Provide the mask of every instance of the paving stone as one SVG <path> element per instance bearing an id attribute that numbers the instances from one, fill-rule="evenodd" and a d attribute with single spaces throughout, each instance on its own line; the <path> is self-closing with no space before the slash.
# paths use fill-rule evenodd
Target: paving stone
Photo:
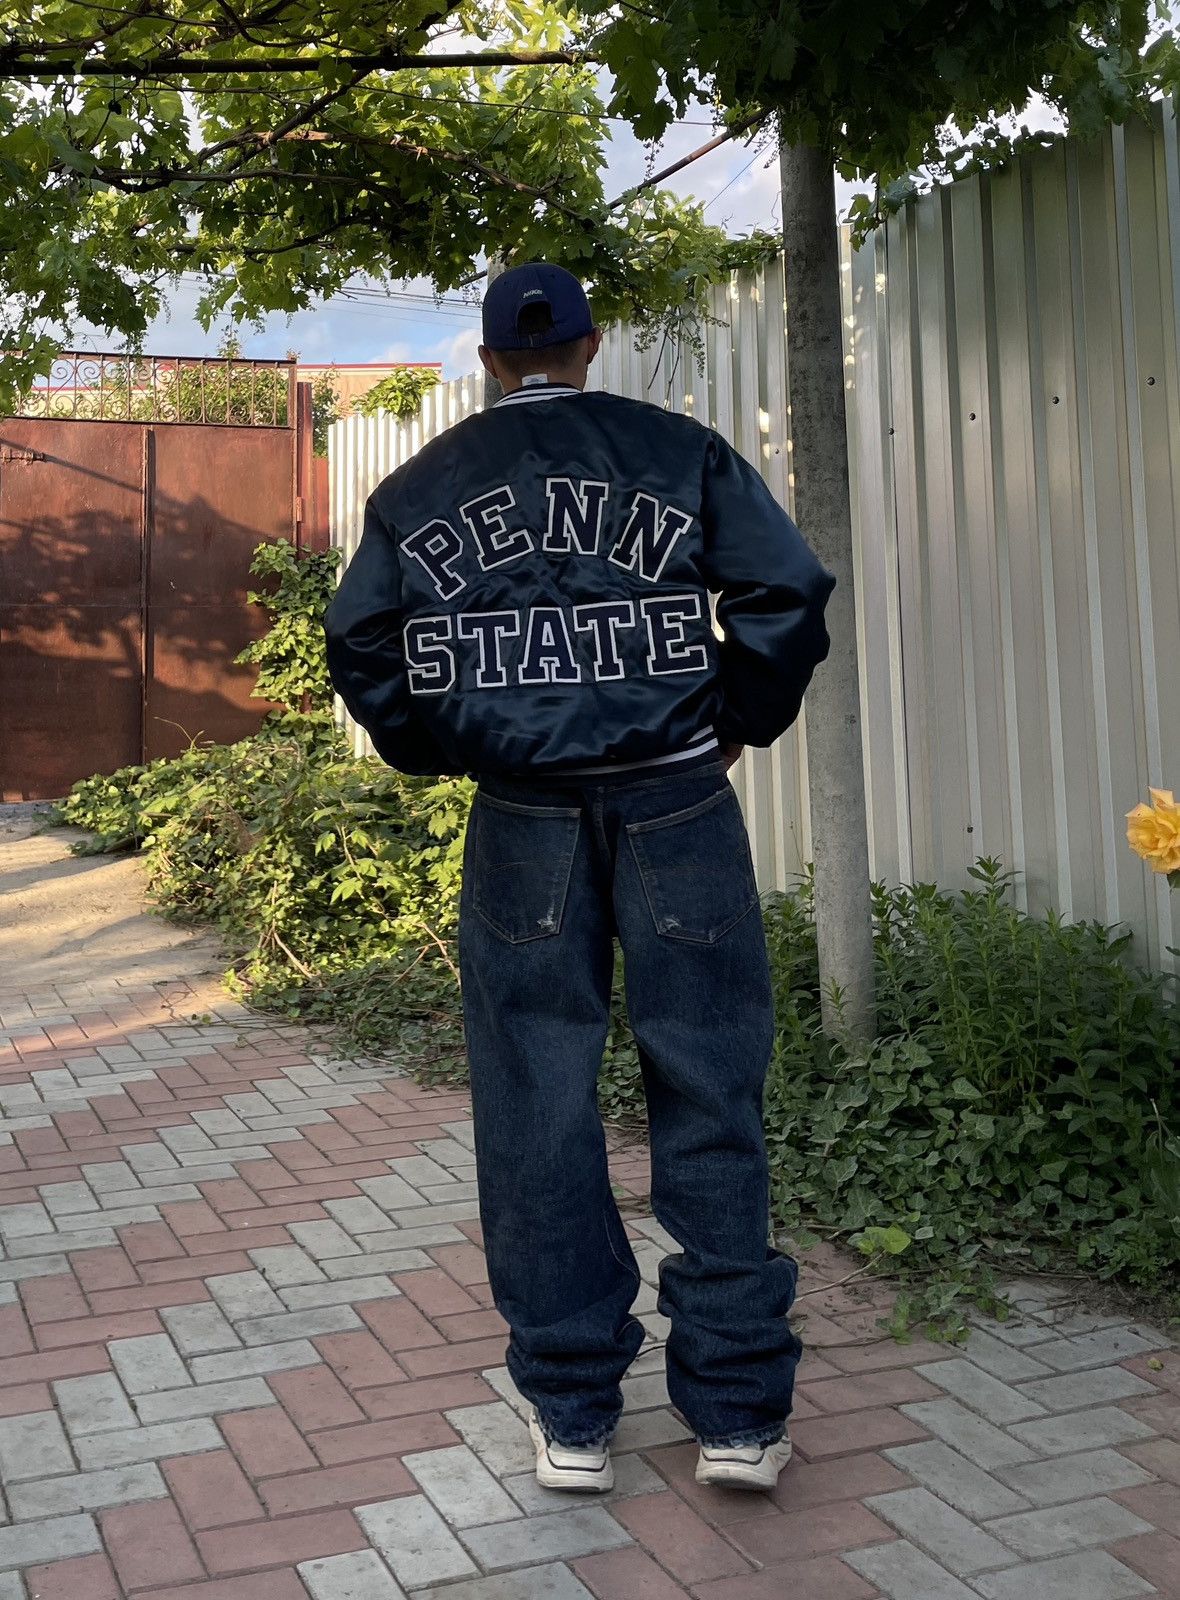
<path id="1" fill-rule="evenodd" d="M 388 1165 L 393 1173 L 402 1178 L 415 1189 L 421 1192 L 427 1187 L 452 1184 L 455 1180 L 449 1172 L 425 1155 L 410 1157 L 403 1157 L 389 1160 Z"/>
<path id="2" fill-rule="evenodd" d="M 150 1169 L 140 1174 L 146 1189 L 135 1193 L 115 1194 L 104 1197 L 104 1207 L 131 1209 L 138 1209 L 149 1203 L 156 1207 L 168 1204 L 199 1201 L 200 1195 L 188 1172 L 177 1170 Z M 108 1220 L 110 1212 L 104 1209 L 101 1220 Z M 185 1181 L 175 1181 L 179 1177 Z M 173 1249 L 169 1254 L 177 1254 Z"/>
<path id="3" fill-rule="evenodd" d="M 883 1452 L 889 1461 L 967 1516 L 976 1519 L 984 1519 L 1027 1509 L 1029 1505 L 1025 1499 L 941 1441 L 935 1440 L 889 1449 Z"/>
<path id="4" fill-rule="evenodd" d="M 0 1572 L 0 1600 L 26 1600 L 26 1590 L 20 1574 L 14 1571 Z"/>
<path id="5" fill-rule="evenodd" d="M 950 1393 L 993 1423 L 1005 1424 L 1041 1415 L 1044 1409 L 1026 1394 L 993 1377 L 966 1359 L 955 1358 L 921 1365 L 916 1368 L 918 1374 Z"/>
<path id="6" fill-rule="evenodd" d="M 473 1150 L 452 1137 L 442 1139 L 417 1141 L 420 1151 L 449 1170 L 462 1169 L 474 1170 L 475 1158 Z"/>
<path id="7" fill-rule="evenodd" d="M 534 1470 L 536 1455 L 526 1423 L 505 1401 L 448 1409 L 444 1414 L 466 1444 L 495 1475 L 500 1477 Z"/>
<path id="8" fill-rule="evenodd" d="M 1004 1482 L 1036 1505 L 1053 1505 L 1139 1486 L 1152 1480 L 1152 1475 L 1113 1449 L 1097 1449 L 1092 1451 L 998 1469 L 998 1474 Z"/>
<path id="9" fill-rule="evenodd" d="M 1056 1507 L 1042 1508 L 997 1519 L 988 1524 L 988 1528 L 1021 1556 L 1030 1559 L 1055 1556 L 1152 1532 L 1152 1525 L 1123 1506 L 1105 1496 Z"/>
<path id="10" fill-rule="evenodd" d="M 400 1248 L 323 1260 L 322 1273 L 332 1280 L 349 1280 L 375 1273 L 395 1273 L 432 1269 L 436 1264 L 421 1249 Z M 382 1236 L 392 1243 L 400 1246 L 400 1233 Z M 418 1234 L 436 1230 L 417 1229 L 404 1231 Z"/>
<path id="11" fill-rule="evenodd" d="M 1120 1542 L 1110 1553 L 1155 1586 L 1161 1595 L 1176 1597 L 1177 1591 L 1177 1576 L 1180 1572 L 1180 1540 L 1166 1532 L 1154 1531 L 1148 1534 Z"/>
<path id="12" fill-rule="evenodd" d="M 278 1289 L 290 1288 L 298 1285 L 317 1284 L 323 1282 L 323 1273 L 307 1253 L 297 1246 L 292 1245 L 248 1250 L 250 1259 L 272 1287 Z"/>
<path id="13" fill-rule="evenodd" d="M 1155 1430 L 1117 1406 L 1095 1406 L 1085 1411 L 1043 1418 L 1013 1426 L 1010 1433 L 1042 1455 L 1059 1455 L 1150 1438 Z"/>
<path id="14" fill-rule="evenodd" d="M 90 1215 L 65 1217 L 59 1220 L 59 1228 L 62 1233 L 71 1235 L 70 1249 L 79 1247 L 73 1241 L 73 1235 L 84 1229 L 91 1229 L 94 1222 L 98 1220 L 108 1227 L 117 1228 L 159 1222 L 159 1214 L 154 1204 L 145 1203 L 134 1206 L 122 1205 L 104 1209 L 94 1217 Z"/>
<path id="15" fill-rule="evenodd" d="M 1080 1311 L 1072 1304 L 1051 1306 L 1033 1315 L 1056 1336 L 1072 1338 L 1076 1336 L 1127 1325 L 1125 1314 Z"/>
<path id="16" fill-rule="evenodd" d="M 615 1483 L 612 1491 L 594 1498 L 595 1505 L 610 1505 L 619 1500 L 663 1492 L 668 1486 L 658 1473 L 636 1453 L 613 1457 Z M 561 1492 L 543 1488 L 537 1483 L 534 1471 L 505 1477 L 504 1486 L 528 1516 L 553 1514 L 569 1507 L 569 1496 Z"/>
<path id="17" fill-rule="evenodd" d="M 206 1285 L 227 1318 L 234 1324 L 242 1319 L 282 1313 L 287 1308 L 258 1270 L 231 1274 L 215 1275 L 206 1279 Z"/>
<path id="18" fill-rule="evenodd" d="M 977 1594 L 907 1541 L 901 1540 L 843 1554 L 844 1561 L 893 1600 L 977 1600 Z M 1031 1600 L 1031 1594 L 1026 1590 L 1022 1600 Z"/>
<path id="19" fill-rule="evenodd" d="M 246 1345 L 251 1346 L 279 1343 L 360 1329 L 363 1325 L 360 1318 L 350 1305 L 341 1304 L 285 1313 L 275 1316 L 244 1320 L 237 1325 L 237 1330 Z"/>
<path id="20" fill-rule="evenodd" d="M 166 1333 L 113 1341 L 108 1346 L 109 1353 L 125 1389 L 134 1396 L 147 1395 L 184 1387 L 192 1383 L 189 1371 Z"/>
<path id="21" fill-rule="evenodd" d="M 266 1098 L 256 1091 L 233 1093 L 224 1095 L 224 1105 L 240 1117 L 250 1119 L 267 1116 L 272 1109 Z"/>
<path id="22" fill-rule="evenodd" d="M 241 1121 L 232 1111 L 220 1108 L 192 1112 L 193 1122 L 212 1138 L 229 1133 L 249 1132 Z"/>
<path id="23" fill-rule="evenodd" d="M 74 1471 L 74 1460 L 60 1421 L 55 1412 L 43 1411 L 0 1418 L 0 1478 L 6 1484 Z"/>
<path id="24" fill-rule="evenodd" d="M 402 1291 L 383 1276 L 373 1276 L 296 1286 L 282 1291 L 282 1299 L 288 1310 L 303 1310 L 332 1305 L 350 1305 L 376 1299 L 398 1297 Z"/>
<path id="25" fill-rule="evenodd" d="M 462 1119 L 451 1122 L 440 1123 L 441 1129 L 474 1153 L 474 1122 Z"/>
<path id="26" fill-rule="evenodd" d="M 160 1140 L 174 1153 L 187 1152 L 211 1152 L 214 1148 L 211 1139 L 198 1128 L 186 1124 L 178 1127 L 162 1128 L 158 1130 Z"/>
<path id="27" fill-rule="evenodd" d="M 644 1451 L 679 1442 L 692 1437 L 691 1430 L 669 1409 L 626 1415 L 621 1418 L 612 1442 L 612 1454 L 617 1455 L 632 1451 Z"/>
<path id="28" fill-rule="evenodd" d="M 417 1191 L 397 1175 L 391 1175 L 359 1180 L 358 1187 L 383 1211 L 388 1214 L 409 1208 L 420 1208 L 422 1203 Z"/>
<path id="29" fill-rule="evenodd" d="M 0 1570 L 17 1569 L 101 1552 L 102 1544 L 93 1518 L 88 1515 L 78 1515 L 20 1524 L 0 1529 Z"/>
<path id="30" fill-rule="evenodd" d="M 479 1212 L 478 1198 L 466 1200 L 454 1200 L 444 1204 L 418 1205 L 412 1209 L 392 1210 L 389 1215 L 398 1228 L 405 1229 L 445 1222 L 458 1222 L 478 1220 Z"/>
<path id="31" fill-rule="evenodd" d="M 274 1404 L 274 1397 L 264 1381 L 258 1377 L 192 1386 L 187 1389 L 144 1395 L 137 1402 L 137 1408 L 144 1423 L 174 1421 L 213 1416 L 223 1413 Z"/>
<path id="32" fill-rule="evenodd" d="M 180 1156 L 186 1180 L 195 1185 L 215 1181 L 232 1180 L 237 1176 L 234 1166 L 224 1162 L 205 1161 L 197 1154 Z M 145 1174 L 145 1184 L 151 1186 L 162 1175 Z"/>
<path id="33" fill-rule="evenodd" d="M 1125 1327 L 1114 1327 L 1072 1339 L 1058 1339 L 1037 1347 L 1037 1358 L 1058 1371 L 1067 1372 L 1093 1367 L 1116 1365 L 1134 1356 L 1160 1349 L 1160 1341 L 1153 1337 L 1145 1337 Z"/>
<path id="34" fill-rule="evenodd" d="M 317 1559 L 362 1549 L 366 1540 L 351 1512 L 338 1508 L 278 1519 L 207 1530 L 195 1536 L 204 1564 L 211 1573 L 220 1574 L 256 1570 Z"/>
<path id="35" fill-rule="evenodd" d="M 0 1282 L 18 1282 L 35 1276 L 58 1276 L 70 1270 L 66 1256 L 61 1254 L 54 1254 L 43 1256 L 36 1256 L 26 1259 L 7 1261 L 0 1259 Z"/>
<path id="36" fill-rule="evenodd" d="M 84 1179 L 97 1196 L 101 1196 L 113 1192 L 138 1188 L 138 1181 L 130 1166 L 124 1162 L 107 1162 L 109 1163 L 83 1164 L 81 1170 Z"/>
<path id="37" fill-rule="evenodd" d="M 417 1226 L 388 1229 L 382 1233 L 362 1232 L 356 1235 L 357 1247 L 371 1259 L 395 1255 L 397 1252 L 428 1249 L 440 1244 L 469 1243 L 466 1235 L 454 1223 L 436 1222 Z M 326 1260 L 323 1265 L 331 1276 L 332 1260 Z"/>
<path id="38" fill-rule="evenodd" d="M 591 1593 L 565 1565 L 547 1564 L 510 1573 L 490 1576 L 416 1592 L 412 1600 L 593 1600 Z M 635 1600 L 647 1600 L 637 1596 Z"/>
<path id="39" fill-rule="evenodd" d="M 191 1364 L 193 1378 L 198 1385 L 267 1374 L 320 1364 L 322 1357 L 307 1340 L 287 1341 L 194 1358 Z"/>
<path id="40" fill-rule="evenodd" d="M 395 1580 L 386 1565 L 374 1551 L 362 1551 L 324 1558 L 300 1564 L 297 1569 L 313 1600 L 405 1600 L 405 1592 Z"/>
<path id="41" fill-rule="evenodd" d="M 977 1578 L 974 1585 L 985 1600 L 1081 1600 L 1130 1600 L 1139 1595 L 1152 1595 L 1157 1592 L 1151 1585 L 1105 1551 L 1086 1551 Z"/>
<path id="42" fill-rule="evenodd" d="M 238 1349 L 241 1343 L 217 1304 L 198 1303 L 191 1305 L 166 1308 L 159 1312 L 176 1347 L 183 1356 L 191 1357 Z"/>
<path id="43" fill-rule="evenodd" d="M 1180 1440 L 1172 1438 L 1162 1438 L 1143 1443 L 1125 1446 L 1122 1453 L 1149 1471 L 1155 1476 L 1176 1485 L 1180 1485 Z"/>
<path id="44" fill-rule="evenodd" d="M 174 1458 L 167 1462 L 164 1471 L 170 1490 L 190 1529 L 195 1531 L 260 1520 L 267 1514 L 236 1459 L 227 1448 L 210 1452 Z"/>
<path id="45" fill-rule="evenodd" d="M 135 1502 L 167 1497 L 168 1491 L 157 1465 L 140 1464 L 69 1475 L 16 1485 L 8 1492 L 14 1518 L 28 1520 L 96 1510 Z"/>
<path id="46" fill-rule="evenodd" d="M 289 1224 L 288 1230 L 301 1248 L 317 1262 L 329 1258 L 350 1256 L 360 1254 L 360 1247 L 337 1222 L 322 1221 Z"/>
<path id="47" fill-rule="evenodd" d="M 631 1412 L 666 1407 L 670 1404 L 664 1372 L 626 1377 L 621 1384 L 626 1409 Z"/>
<path id="48" fill-rule="evenodd" d="M 983 1329 L 975 1328 L 971 1332 L 963 1349 L 967 1359 L 995 1378 L 1010 1384 L 1032 1379 L 1049 1376 L 1053 1370 L 1026 1351 L 1016 1348 Z"/>
<path id="49" fill-rule="evenodd" d="M 405 1455 L 402 1462 L 444 1518 L 453 1527 L 466 1528 L 519 1518 L 522 1511 L 466 1444 Z"/>
<path id="50" fill-rule="evenodd" d="M 95 1374 L 59 1380 L 53 1386 L 58 1409 L 68 1432 L 74 1437 L 136 1427 L 136 1416 L 122 1386 L 113 1374 Z"/>
<path id="51" fill-rule="evenodd" d="M 994 1426 L 955 1400 L 946 1399 L 903 1405 L 902 1411 L 977 1465 L 987 1470 L 1034 1459 L 1034 1451 L 1006 1432 Z"/>
<path id="52" fill-rule="evenodd" d="M 1149 1521 L 1153 1526 L 1180 1539 L 1180 1488 L 1171 1484 L 1154 1482 L 1148 1485 L 1126 1491 L 1121 1491 L 1112 1498 L 1135 1514 Z"/>
<path id="53" fill-rule="evenodd" d="M 54 1232 L 54 1224 L 45 1207 L 41 1203 L 30 1202 L 20 1204 L 0 1205 L 0 1234 L 7 1241 L 31 1235 Z"/>
<path id="54" fill-rule="evenodd" d="M 392 1231 L 395 1226 L 387 1215 L 370 1199 L 357 1197 L 324 1201 L 324 1208 L 337 1223 L 351 1234 L 358 1234 L 376 1230 Z"/>
<path id="55" fill-rule="evenodd" d="M 1065 1412 L 1146 1395 L 1158 1392 L 1153 1385 L 1122 1366 L 1111 1366 L 1051 1377 L 1022 1384 L 1020 1389 L 1051 1412 Z"/>
<path id="56" fill-rule="evenodd" d="M 430 1583 L 468 1576 L 476 1572 L 477 1568 L 425 1496 L 413 1495 L 356 1508 L 356 1517 L 372 1543 L 385 1558 L 400 1583 L 409 1590 Z"/>
<path id="57" fill-rule="evenodd" d="M 176 1171 L 179 1165 L 171 1151 L 161 1142 L 124 1146 L 124 1153 L 127 1163 L 138 1176 L 151 1171 Z"/>
<path id="58" fill-rule="evenodd" d="M 222 1443 L 217 1428 L 210 1420 L 193 1420 L 158 1424 L 80 1438 L 76 1443 L 79 1463 L 86 1470 L 150 1461 L 218 1449 Z"/>
<path id="59" fill-rule="evenodd" d="M 482 1566 L 489 1571 L 502 1570 L 544 1560 L 562 1560 L 631 1543 L 629 1535 L 604 1508 L 592 1506 L 548 1516 L 536 1517 L 465 1530 L 463 1541 Z"/>
<path id="60" fill-rule="evenodd" d="M 89 1186 L 79 1181 L 43 1185 L 39 1191 L 42 1202 L 52 1217 L 57 1218 L 61 1216 L 80 1213 L 92 1213 L 99 1209 L 98 1202 Z"/>
<path id="61" fill-rule="evenodd" d="M 102 1515 L 101 1526 L 107 1551 L 125 1590 L 152 1589 L 165 1584 L 196 1580 L 204 1576 L 202 1563 L 173 1503 L 167 1500 L 113 1508 Z"/>
<path id="62" fill-rule="evenodd" d="M 1010 1549 L 924 1488 L 917 1488 L 872 1497 L 865 1502 L 870 1509 L 959 1577 L 1015 1564 L 1016 1558 Z"/>
<path id="63" fill-rule="evenodd" d="M 118 1243 L 116 1232 L 111 1228 L 96 1228 L 88 1227 L 80 1230 L 18 1238 L 9 1242 L 8 1251 L 10 1256 L 21 1259 L 53 1254 L 65 1248 L 70 1251 L 94 1249 L 112 1246 Z M 82 1218 L 74 1217 L 62 1219 L 64 1228 L 68 1230 L 79 1221 L 89 1222 L 92 1218 L 88 1214 Z"/>

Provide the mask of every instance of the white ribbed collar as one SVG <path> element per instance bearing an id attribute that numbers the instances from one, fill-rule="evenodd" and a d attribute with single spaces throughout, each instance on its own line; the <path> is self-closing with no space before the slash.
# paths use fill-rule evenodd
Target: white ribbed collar
<path id="1" fill-rule="evenodd" d="M 496 404 L 494 408 L 537 401 L 580 396 L 583 392 L 574 385 L 556 383 L 543 385 L 532 385 L 523 387 L 503 396 Z"/>

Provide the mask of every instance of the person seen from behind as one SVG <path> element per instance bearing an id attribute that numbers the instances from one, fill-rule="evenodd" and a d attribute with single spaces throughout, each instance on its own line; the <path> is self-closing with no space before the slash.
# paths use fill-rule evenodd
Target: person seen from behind
<path id="1" fill-rule="evenodd" d="M 459 945 L 482 1224 L 494 1301 L 509 1325 L 508 1368 L 531 1413 L 539 1482 L 554 1489 L 600 1493 L 613 1485 L 609 1445 L 623 1406 L 620 1383 L 646 1336 L 633 1310 L 641 1276 L 612 1191 L 595 1088 L 607 1034 L 616 941 L 620 948 L 649 1117 L 653 1213 L 679 1248 L 661 1262 L 658 1308 L 668 1319 L 667 1392 L 699 1440 L 698 1482 L 768 1490 L 791 1455 L 786 1426 L 801 1343 L 788 1323 L 797 1266 L 772 1246 L 761 1098 L 772 1047 L 772 996 L 764 932 L 745 825 L 727 771 L 746 746 L 769 747 L 798 717 L 805 688 L 829 649 L 823 611 L 834 583 L 755 470 L 712 429 L 652 405 L 584 388 L 601 341 L 582 285 L 560 266 L 536 262 L 507 271 L 490 285 L 484 303 L 482 361 L 505 391 L 499 404 L 444 431 L 378 486 L 368 502 L 363 536 L 325 618 L 333 684 L 386 763 L 410 774 L 470 774 L 479 782 L 466 839 Z"/>

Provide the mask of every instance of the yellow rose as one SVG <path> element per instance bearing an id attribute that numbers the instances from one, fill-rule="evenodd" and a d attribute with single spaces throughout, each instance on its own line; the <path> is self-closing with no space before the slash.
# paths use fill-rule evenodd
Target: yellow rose
<path id="1" fill-rule="evenodd" d="M 1171 791 L 1150 789 L 1152 805 L 1139 804 L 1127 816 L 1127 838 L 1132 848 L 1155 872 L 1169 875 L 1180 872 L 1180 808 Z"/>

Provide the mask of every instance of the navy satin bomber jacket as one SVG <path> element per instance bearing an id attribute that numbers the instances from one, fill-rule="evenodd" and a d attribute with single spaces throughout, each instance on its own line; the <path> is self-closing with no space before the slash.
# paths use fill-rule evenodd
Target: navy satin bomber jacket
<path id="1" fill-rule="evenodd" d="M 325 616 L 328 662 L 335 688 L 387 764 L 414 774 L 530 775 L 638 765 L 723 743 L 768 746 L 794 721 L 813 671 L 830 647 L 822 615 L 834 583 L 754 469 L 713 431 L 689 419 L 631 399 L 554 384 L 521 389 L 435 438 L 379 485 L 368 502 L 362 539 Z M 718 595 L 714 629 L 709 595 Z"/>

